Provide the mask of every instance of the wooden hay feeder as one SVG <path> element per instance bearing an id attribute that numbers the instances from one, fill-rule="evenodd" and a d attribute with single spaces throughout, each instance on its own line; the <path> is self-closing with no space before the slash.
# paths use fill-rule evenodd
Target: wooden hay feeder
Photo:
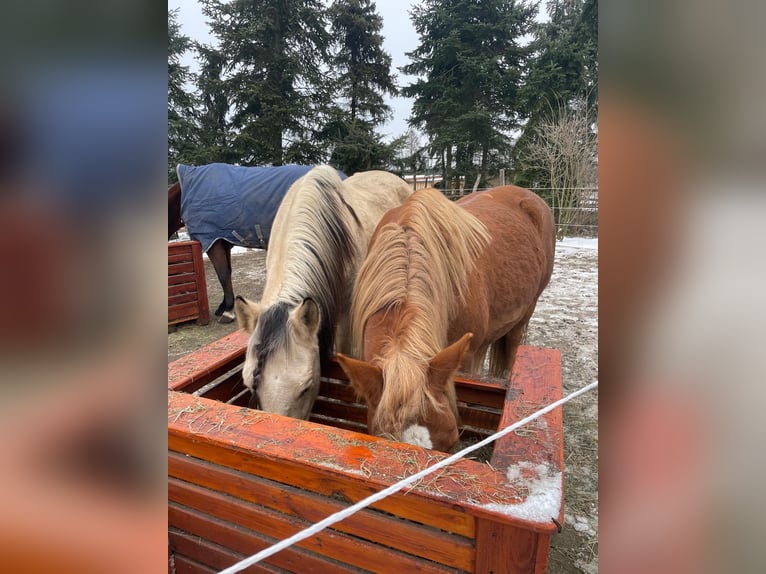
<path id="1" fill-rule="evenodd" d="M 210 318 L 205 273 L 202 256 L 201 244 L 197 241 L 168 242 L 168 325 L 194 320 L 201 325 L 208 325 Z"/>
<path id="2" fill-rule="evenodd" d="M 310 422 L 248 409 L 249 391 L 242 393 L 241 370 L 247 337 L 238 331 L 169 365 L 168 420 L 169 465 L 168 473 L 170 572 L 208 573 L 220 570 L 447 456 L 442 453 L 366 435 L 366 415 L 337 364 L 326 373 Z M 562 420 L 560 408 L 497 441 L 488 462 L 463 460 L 295 545 L 246 570 L 250 572 L 344 573 L 349 572 L 426 572 L 539 573 L 546 572 L 550 538 L 563 518 L 563 479 Z M 457 381 L 464 440 L 474 442 L 562 397 L 560 355 L 556 350 L 522 347 L 509 385 L 463 379 Z"/>

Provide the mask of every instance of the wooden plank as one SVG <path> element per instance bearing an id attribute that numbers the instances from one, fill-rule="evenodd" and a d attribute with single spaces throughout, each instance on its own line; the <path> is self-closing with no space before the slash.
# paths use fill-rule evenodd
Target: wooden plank
<path id="1" fill-rule="evenodd" d="M 357 399 L 356 394 L 349 383 L 327 378 L 323 376 L 320 382 L 320 388 L 319 395 L 349 403 L 364 404 Z"/>
<path id="2" fill-rule="evenodd" d="M 208 567 L 182 555 L 174 556 L 173 564 L 174 568 L 169 574 L 218 574 L 215 569 Z"/>
<path id="3" fill-rule="evenodd" d="M 501 419 L 501 413 L 498 411 L 493 411 L 484 409 L 474 408 L 459 405 L 458 409 L 461 425 L 468 425 L 472 427 L 486 429 L 495 432 Z"/>
<path id="4" fill-rule="evenodd" d="M 277 540 L 260 535 L 253 531 L 171 502 L 169 506 L 168 519 L 169 523 L 177 528 L 200 537 L 245 556 L 254 554 L 274 544 Z M 340 574 L 350 574 L 358 570 L 295 547 L 291 547 L 274 555 L 261 564 L 271 564 L 290 572 L 322 573 L 327 572 L 336 572 Z"/>
<path id="5" fill-rule="evenodd" d="M 176 263 L 168 266 L 168 275 L 173 276 L 180 275 L 188 273 L 195 273 L 195 265 L 193 261 L 188 261 L 186 262 Z"/>
<path id="6" fill-rule="evenodd" d="M 273 538 L 284 539 L 309 526 L 309 523 L 239 500 L 169 477 L 168 484 L 168 499 L 205 513 L 210 514 Z M 332 530 L 325 530 L 295 545 L 360 568 L 389 572 L 399 570 L 437 574 L 444 571 L 432 563 L 350 537 Z"/>
<path id="7" fill-rule="evenodd" d="M 366 426 L 367 422 L 367 411 L 366 407 L 332 400 L 327 400 L 319 395 L 313 406 L 312 413 L 325 416 L 363 424 Z"/>
<path id="8" fill-rule="evenodd" d="M 192 244 L 193 257 L 195 265 L 195 270 L 197 278 L 197 287 L 199 306 L 199 316 L 197 322 L 200 325 L 207 325 L 210 320 L 210 316 L 205 270 L 202 258 L 202 251 L 200 242 L 196 241 Z"/>
<path id="9" fill-rule="evenodd" d="M 189 303 L 185 303 L 168 308 L 168 323 L 179 322 L 184 320 L 195 319 L 198 315 L 198 305 L 196 301 Z"/>
<path id="10" fill-rule="evenodd" d="M 168 307 L 174 307 L 186 303 L 192 302 L 195 304 L 195 308 L 199 308 L 197 302 L 198 295 L 195 290 L 194 292 L 188 292 L 180 293 L 169 295 L 168 300 Z"/>
<path id="11" fill-rule="evenodd" d="M 168 242 L 168 255 L 188 254 L 191 253 L 193 241 L 177 241 L 173 242 Z"/>
<path id="12" fill-rule="evenodd" d="M 201 460 L 170 453 L 168 463 L 168 472 L 170 476 L 230 495 L 312 523 L 318 522 L 348 505 L 309 492 L 228 469 Z M 364 510 L 333 526 L 336 530 L 410 554 L 453 567 L 469 571 L 474 561 L 473 541 L 469 539 L 452 535 L 370 510 Z"/>
<path id="13" fill-rule="evenodd" d="M 191 392 L 223 373 L 229 370 L 237 361 L 242 362 L 249 336 L 240 329 L 230 334 L 170 363 L 168 367 L 168 388 Z"/>
<path id="14" fill-rule="evenodd" d="M 517 359 L 518 369 L 515 368 L 499 428 L 503 428 L 547 405 L 560 399 L 562 395 L 561 380 L 561 356 L 559 350 L 536 348 L 524 346 L 519 349 Z M 544 465 L 550 477 L 558 472 L 561 477 L 559 493 L 563 493 L 563 474 L 564 468 L 563 445 L 562 410 L 560 407 L 515 432 L 511 433 L 496 443 L 491 462 L 497 468 L 508 468 L 523 462 L 533 466 Z M 558 514 L 551 517 L 563 522 L 563 500 L 561 500 Z M 556 530 L 556 525 L 551 521 L 548 528 L 542 531 L 550 533 Z"/>
<path id="15" fill-rule="evenodd" d="M 171 286 L 191 282 L 197 284 L 197 275 L 193 272 L 189 272 L 175 275 L 168 275 L 168 285 Z"/>
<path id="16" fill-rule="evenodd" d="M 197 293 L 197 285 L 195 281 L 191 281 L 186 283 L 176 284 L 168 287 L 168 297 L 181 293 Z"/>
<path id="17" fill-rule="evenodd" d="M 169 252 L 168 259 L 168 264 L 171 265 L 179 263 L 187 262 L 192 260 L 192 252 L 190 248 L 184 252 L 172 253 Z"/>
<path id="18" fill-rule="evenodd" d="M 476 562 L 474 572 L 478 574 L 534 574 L 537 555 L 538 534 L 525 529 L 518 528 L 513 526 L 479 519 L 476 526 Z"/>
<path id="19" fill-rule="evenodd" d="M 471 404 L 502 410 L 507 392 L 506 387 L 493 382 L 484 382 L 471 380 L 460 377 L 456 377 L 455 383 L 458 400 Z"/>
<path id="20" fill-rule="evenodd" d="M 355 502 L 447 455 L 400 443 L 249 409 L 241 409 L 201 398 L 169 392 L 169 450 L 187 454 L 252 474 L 329 496 L 342 492 L 349 501 Z M 463 496 L 462 484 L 454 480 L 455 473 L 448 473 L 443 479 L 432 482 L 427 490 L 414 489 L 406 493 L 399 493 L 378 503 L 374 507 L 414 521 L 472 538 L 474 533 L 473 519 L 457 501 Z M 491 488 L 499 486 L 488 466 L 461 460 L 456 467 L 468 466 L 472 472 L 456 470 L 460 477 L 467 476 L 496 496 L 506 495 Z"/>
<path id="21" fill-rule="evenodd" d="M 189 559 L 197 564 L 212 568 L 212 572 L 217 572 L 238 562 L 247 556 L 246 554 L 236 553 L 216 544 L 210 542 L 198 536 L 194 536 L 171 528 L 169 532 L 169 540 L 178 561 L 178 557 Z M 256 564 L 240 571 L 249 574 L 272 574 L 276 572 L 284 572 L 284 570 L 272 568 L 261 564 Z"/>

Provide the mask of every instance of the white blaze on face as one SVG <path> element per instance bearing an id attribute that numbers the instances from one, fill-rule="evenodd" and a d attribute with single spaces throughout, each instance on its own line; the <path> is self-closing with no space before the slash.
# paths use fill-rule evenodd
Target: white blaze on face
<path id="1" fill-rule="evenodd" d="M 402 442 L 430 449 L 433 448 L 429 430 L 426 427 L 418 425 L 414 425 L 405 429 L 402 433 Z"/>

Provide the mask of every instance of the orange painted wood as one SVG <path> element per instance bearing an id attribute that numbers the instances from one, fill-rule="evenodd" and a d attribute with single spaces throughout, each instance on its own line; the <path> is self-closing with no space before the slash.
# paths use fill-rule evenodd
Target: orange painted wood
<path id="1" fill-rule="evenodd" d="M 189 559 L 198 564 L 208 567 L 217 572 L 242 560 L 246 555 L 231 552 L 226 548 L 189 534 L 178 531 L 170 528 L 169 535 L 170 544 L 176 556 L 176 562 L 179 557 Z M 277 570 L 260 564 L 256 564 L 241 571 L 247 573 L 272 573 Z"/>
<path id="2" fill-rule="evenodd" d="M 174 570 L 168 574 L 217 574 L 216 570 L 198 563 L 182 555 L 174 556 Z"/>
<path id="3" fill-rule="evenodd" d="M 190 273 L 186 273 L 174 275 L 169 275 L 168 280 L 169 286 L 174 286 L 179 284 L 192 283 L 196 284 L 197 277 L 196 277 L 195 273 L 191 272 Z"/>
<path id="4" fill-rule="evenodd" d="M 168 325 L 196 319 L 197 323 L 204 325 L 208 323 L 210 318 L 205 273 L 200 242 L 194 241 L 168 243 L 168 283 L 169 289 L 168 312 Z M 184 297 L 180 298 L 175 296 L 182 292 L 189 292 L 197 294 L 194 298 Z M 176 288 L 180 285 L 186 286 L 185 290 L 181 291 Z M 189 283 L 194 284 L 194 289 L 187 288 Z M 194 305 L 189 304 L 193 301 Z"/>
<path id="5" fill-rule="evenodd" d="M 169 503 L 168 522 L 178 529 L 232 550 L 245 556 L 254 554 L 278 542 L 272 538 L 265 537 L 253 531 L 171 502 Z M 349 574 L 358 570 L 295 547 L 291 547 L 274 555 L 260 564 L 270 564 L 291 572 L 337 572 L 341 574 Z"/>
<path id="6" fill-rule="evenodd" d="M 536 572 L 536 565 L 538 533 L 508 525 L 486 520 L 477 520 L 476 531 L 476 563 L 474 571 L 477 574 L 527 574 Z"/>
<path id="7" fill-rule="evenodd" d="M 288 537 L 309 526 L 309 523 L 270 510 L 171 478 L 168 481 L 168 499 L 175 502 L 183 501 L 184 505 L 194 509 L 226 520 L 252 530 L 256 530 L 267 536 L 280 540 Z M 312 537 L 298 543 L 294 546 L 313 551 L 359 568 L 385 572 L 393 572 L 399 569 L 409 572 L 435 573 L 444 571 L 430 562 L 413 557 L 339 533 L 331 529 L 326 529 Z"/>
<path id="8" fill-rule="evenodd" d="M 337 404 L 327 410 L 341 419 L 314 413 L 313 419 L 326 424 L 319 424 L 287 418 L 169 391 L 169 449 L 176 452 L 208 461 L 200 464 L 219 469 L 221 481 L 227 476 L 244 476 L 253 484 L 270 484 L 272 500 L 271 513 L 293 496 L 306 496 L 309 502 L 315 494 L 337 500 L 308 505 L 304 515 L 288 505 L 287 512 L 306 519 L 333 505 L 354 502 L 446 456 L 435 452 L 354 432 L 365 429 L 362 404 L 339 405 L 354 396 L 338 365 L 332 360 L 322 374 L 338 380 L 323 379 L 321 405 Z M 528 488 L 507 481 L 508 468 L 523 462 L 533 466 L 543 464 L 552 472 L 563 471 L 563 452 L 561 408 L 545 416 L 543 421 L 503 438 L 495 448 L 490 465 L 466 460 L 434 474 L 406 494 L 400 493 L 375 505 L 376 509 L 431 527 L 481 540 L 501 536 L 514 555 L 513 569 L 540 574 L 545 571 L 551 534 L 557 529 L 552 520 L 530 520 L 514 514 L 515 505 L 524 502 Z M 490 433 L 496 416 L 502 428 L 561 397 L 560 353 L 552 350 L 521 346 L 511 382 L 461 380 L 457 388 L 462 410 L 477 428 L 466 427 L 464 434 Z M 223 375 L 224 383 L 209 393 L 223 400 L 242 387 L 234 384 L 247 344 L 247 334 L 238 331 L 169 365 L 169 389 L 182 389 L 189 392 Z M 495 568 L 495 563 L 479 564 L 477 550 L 474 567 Z M 563 519 L 563 507 L 559 505 L 558 520 Z M 502 416 L 492 411 L 502 404 Z M 227 484 L 216 488 L 225 491 L 231 486 Z M 481 536 L 476 530 L 483 523 Z"/>
<path id="9" fill-rule="evenodd" d="M 173 390 L 183 390 L 190 393 L 230 369 L 233 363 L 242 361 L 244 357 L 248 340 L 248 335 L 242 331 L 238 330 L 200 349 L 173 362 L 168 365 L 168 389 Z"/>
<path id="10" fill-rule="evenodd" d="M 168 270 L 169 275 L 179 275 L 187 273 L 195 273 L 195 266 L 193 261 L 186 261 L 169 265 Z"/>
<path id="11" fill-rule="evenodd" d="M 348 506 L 312 493 L 224 468 L 196 459 L 170 453 L 168 475 L 220 492 L 314 523 Z M 332 527 L 339 531 L 407 553 L 468 571 L 474 562 L 473 542 L 466 538 L 447 534 L 441 531 L 414 524 L 388 515 L 369 510 L 363 510 Z"/>
<path id="12" fill-rule="evenodd" d="M 523 368 L 515 369 L 512 375 L 500 428 L 503 428 L 562 398 L 561 375 L 561 356 L 558 350 L 521 346 L 517 356 L 517 362 Z M 507 468 L 520 462 L 545 465 L 550 473 L 561 473 L 560 493 L 563 493 L 563 477 L 564 469 L 563 446 L 562 408 L 560 407 L 525 426 L 521 431 L 511 433 L 496 443 L 490 463 L 497 468 Z M 562 523 L 564 510 L 562 498 L 558 515 L 552 517 Z M 552 519 L 547 529 L 538 529 L 538 531 L 552 533 L 557 529 Z"/>
<path id="13" fill-rule="evenodd" d="M 198 297 L 196 291 L 192 292 L 185 292 L 169 295 L 168 299 L 169 305 L 174 307 L 184 303 L 194 302 L 196 305 L 197 297 Z"/>
<path id="14" fill-rule="evenodd" d="M 168 293 L 169 296 L 175 295 L 181 293 L 196 293 L 196 283 L 192 281 L 193 282 L 189 282 L 177 284 L 170 286 L 169 284 Z"/>
<path id="15" fill-rule="evenodd" d="M 355 446 L 330 454 L 333 444 L 331 439 L 318 451 L 310 445 L 316 441 L 308 440 L 296 446 L 295 441 L 290 439 L 280 450 L 279 434 L 270 433 L 258 436 L 253 446 L 259 445 L 260 449 L 254 448 L 239 449 L 223 448 L 207 441 L 189 441 L 174 433 L 169 436 L 169 448 L 174 451 L 184 453 L 252 474 L 332 497 L 340 494 L 350 503 L 356 502 L 395 482 L 396 470 L 403 473 L 425 464 L 427 460 L 426 453 L 421 451 L 420 461 L 405 450 L 397 455 L 395 451 L 384 457 L 375 457 L 370 449 L 363 446 Z M 432 500 L 414 490 L 406 494 L 399 493 L 372 506 L 401 517 L 468 537 L 474 536 L 474 520 L 458 505 L 452 504 L 448 498 Z M 332 436 L 338 437 L 340 444 L 346 440 L 340 436 L 344 433 L 371 439 L 377 438 L 302 421 L 305 435 L 320 435 L 307 429 L 311 426 L 332 431 Z M 253 426 L 273 430 L 277 428 L 264 421 Z M 210 428 L 220 423 L 207 420 L 202 428 Z M 222 428 L 227 428 L 227 435 L 232 431 L 225 419 Z M 404 457 L 413 462 L 412 466 L 403 464 Z M 451 498 L 457 498 L 457 494 L 452 493 Z M 383 443 L 391 441 L 376 439 Z"/>

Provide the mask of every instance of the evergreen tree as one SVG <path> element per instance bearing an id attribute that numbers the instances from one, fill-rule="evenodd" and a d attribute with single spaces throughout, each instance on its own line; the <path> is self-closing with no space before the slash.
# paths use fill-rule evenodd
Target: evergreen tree
<path id="1" fill-rule="evenodd" d="M 529 52 L 520 39 L 530 31 L 536 7 L 525 1 L 511 3 L 500 0 L 426 0 L 412 10 L 412 19 L 420 38 L 420 45 L 410 54 L 411 61 L 402 71 L 422 78 L 402 90 L 404 95 L 415 98 L 410 124 L 421 127 L 430 139 L 432 153 L 442 156 L 443 181 L 447 184 L 456 175 L 465 176 L 472 181 L 478 173 L 485 184 L 493 155 L 505 153 L 510 147 L 509 133 L 521 121 L 519 92 Z M 480 157 L 477 168 L 476 156 Z"/>
<path id="2" fill-rule="evenodd" d="M 233 135 L 228 116 L 231 108 L 231 98 L 228 85 L 224 78 L 226 63 L 222 54 L 211 46 L 195 44 L 201 70 L 196 79 L 197 90 L 199 95 L 198 126 L 198 145 L 193 163 L 197 165 L 219 162 L 228 163 L 239 163 L 239 157 L 231 145 Z"/>
<path id="3" fill-rule="evenodd" d="M 177 11 L 168 11 L 168 165 L 168 176 L 170 181 L 176 181 L 175 166 L 192 152 L 195 147 L 195 134 L 194 113 L 195 99 L 193 94 L 189 93 L 186 86 L 192 77 L 187 66 L 181 66 L 180 57 L 192 47 L 191 39 L 181 33 L 180 25 L 177 21 Z"/>
<path id="4" fill-rule="evenodd" d="M 219 41 L 218 51 L 225 65 L 223 69 L 226 93 L 230 95 L 231 113 L 231 127 L 235 132 L 229 143 L 243 165 L 269 164 L 280 165 L 286 162 L 310 163 L 322 160 L 323 150 L 313 144 L 317 118 L 327 104 L 328 92 L 323 86 L 324 76 L 321 66 L 326 59 L 329 39 L 323 5 L 320 0 L 237 0 L 230 2 L 219 0 L 202 0 L 203 12 L 208 18 L 211 31 Z"/>
<path id="5" fill-rule="evenodd" d="M 535 27 L 535 38 L 531 45 L 534 54 L 522 93 L 523 107 L 528 120 L 514 150 L 517 183 L 528 186 L 534 186 L 548 179 L 548 174 L 540 173 L 538 168 L 525 161 L 532 138 L 541 123 L 555 121 L 558 114 L 563 110 L 582 105 L 584 100 L 590 107 L 595 107 L 597 99 L 598 68 L 597 61 L 597 22 L 598 0 L 549 0 L 546 7 L 550 20 Z"/>
<path id="6" fill-rule="evenodd" d="M 382 47 L 382 20 L 376 11 L 375 3 L 370 0 L 335 0 L 329 11 L 333 52 L 330 62 L 334 75 L 336 104 L 330 112 L 323 136 L 332 148 L 331 162 L 346 173 L 384 167 L 392 161 L 393 151 L 374 130 L 383 123 L 391 116 L 391 110 L 384 100 L 385 93 L 395 95 L 396 89 L 391 71 L 391 57 Z"/>

